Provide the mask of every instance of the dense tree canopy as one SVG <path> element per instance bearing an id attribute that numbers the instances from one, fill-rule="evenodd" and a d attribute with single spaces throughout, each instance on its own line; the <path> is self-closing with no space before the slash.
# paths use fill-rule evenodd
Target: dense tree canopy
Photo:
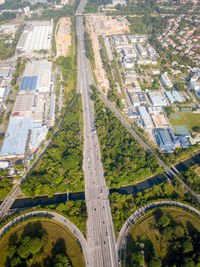
<path id="1" fill-rule="evenodd" d="M 143 219 L 140 227 L 137 223 L 132 229 L 128 238 L 126 256 L 126 266 L 128 267 L 146 265 L 151 267 L 174 266 L 199 266 L 200 262 L 200 253 L 199 249 L 200 241 L 199 242 L 200 234 L 197 228 L 193 224 L 191 216 L 180 214 L 179 220 L 174 220 L 178 217 L 179 211 L 173 211 L 172 213 L 164 212 L 166 210 L 157 209 L 153 211 L 153 215 L 146 215 L 147 222 Z M 145 228 L 145 230 L 141 232 L 137 227 Z M 134 236 L 134 230 L 138 232 Z M 137 257 L 132 257 L 133 254 Z"/>
<path id="2" fill-rule="evenodd" d="M 22 185 L 22 189 L 25 194 L 30 197 L 47 195 L 51 196 L 57 192 L 65 192 L 67 189 L 71 191 L 79 191 L 83 190 L 84 185 L 82 165 L 82 147 L 83 143 L 82 134 L 82 127 L 81 123 L 82 119 L 81 110 L 81 101 L 80 97 L 78 97 L 70 111 L 66 114 L 64 118 L 60 129 L 53 139 L 50 145 L 33 170 Z"/>
<path id="3" fill-rule="evenodd" d="M 98 135 L 100 141 L 101 147 L 102 161 L 103 161 L 105 177 L 108 185 L 113 188 L 117 188 L 123 185 L 130 184 L 134 184 L 152 175 L 156 175 L 162 171 L 155 156 L 151 155 L 141 147 L 137 140 L 133 138 L 129 132 L 104 104 L 97 98 L 95 104 L 96 123 Z"/>
<path id="4" fill-rule="evenodd" d="M 46 255 L 46 250 L 49 250 L 47 245 L 49 241 L 48 239 L 48 235 L 46 231 L 43 227 L 41 223 L 39 222 L 28 223 L 25 227 L 21 236 L 15 233 L 11 236 L 6 250 L 7 258 L 6 266 L 15 267 L 33 266 L 33 261 L 35 266 L 61 267 L 66 267 L 70 266 L 70 262 L 68 257 L 65 253 L 61 253 L 60 250 L 62 248 L 56 247 L 58 248 L 52 250 L 52 259 L 50 259 L 49 255 Z"/>

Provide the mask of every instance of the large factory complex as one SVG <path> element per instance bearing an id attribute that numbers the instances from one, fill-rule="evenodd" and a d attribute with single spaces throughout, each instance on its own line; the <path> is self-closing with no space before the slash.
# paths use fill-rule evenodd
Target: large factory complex
<path id="1" fill-rule="evenodd" d="M 16 47 L 16 55 L 29 59 L 26 63 L 25 68 L 18 82 L 19 87 L 12 110 L 11 110 L 7 127 L 4 137 L 0 152 L 0 160 L 14 162 L 18 160 L 27 160 L 32 154 L 36 152 L 38 148 L 46 138 L 48 131 L 48 129 L 53 127 L 55 118 L 55 76 L 52 72 L 52 63 L 46 57 L 51 55 L 52 38 L 53 28 L 53 20 L 49 21 L 28 21 L 25 26 Z M 0 72 L 2 83 L 9 80 L 9 84 L 11 83 L 12 75 L 14 68 L 9 64 L 3 63 L 0 67 Z M 1 84 L 0 93 L 1 102 L 3 102 L 6 92 L 5 88 Z"/>
<path id="2" fill-rule="evenodd" d="M 35 151 L 45 138 L 49 127 L 52 127 L 54 123 L 54 116 L 55 102 L 52 71 L 52 63 L 45 60 L 37 61 L 29 61 L 26 65 L 24 73 L 21 82 L 18 94 L 15 101 L 12 113 L 10 117 L 8 127 L 0 154 L 0 159 L 12 160 L 23 159 L 31 155 Z"/>
<path id="3" fill-rule="evenodd" d="M 16 52 L 20 55 L 29 56 L 33 56 L 36 54 L 40 54 L 43 56 L 44 52 L 46 54 L 50 54 L 51 52 L 51 46 L 53 30 L 53 20 L 49 21 L 34 21 L 28 22 L 21 36 L 18 44 L 16 48 Z"/>

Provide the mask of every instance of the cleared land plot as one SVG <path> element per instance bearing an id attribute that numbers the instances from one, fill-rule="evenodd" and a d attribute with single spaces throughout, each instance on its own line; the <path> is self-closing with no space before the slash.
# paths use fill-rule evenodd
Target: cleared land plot
<path id="1" fill-rule="evenodd" d="M 130 33 L 129 26 L 129 22 L 125 19 L 120 19 L 111 17 L 113 16 L 97 15 L 88 15 L 87 18 L 86 23 L 87 29 L 90 34 L 90 36 L 94 53 L 95 63 L 95 68 L 94 72 L 97 78 L 98 84 L 100 89 L 103 90 L 103 89 L 107 92 L 109 89 L 109 81 L 108 81 L 106 73 L 103 67 L 103 65 L 100 53 L 100 46 L 98 38 L 101 34 L 109 35 L 118 34 Z"/>
<path id="2" fill-rule="evenodd" d="M 200 125 L 200 114 L 196 113 L 188 112 L 176 112 L 178 113 L 174 113 L 169 116 L 170 121 L 173 127 L 180 126 L 185 126 L 190 130 L 188 131 L 193 132 L 192 128 Z M 176 133 L 176 130 L 175 131 Z"/>
<path id="3" fill-rule="evenodd" d="M 66 57 L 69 50 L 69 48 L 71 45 L 71 19 L 67 17 L 64 17 L 59 20 L 56 31 L 56 41 L 57 57 L 62 56 Z"/>
<path id="4" fill-rule="evenodd" d="M 38 220 L 39 222 L 40 221 L 44 229 L 47 231 L 48 235 L 48 242 L 46 245 L 45 250 L 45 257 L 44 256 L 44 255 L 40 256 L 37 257 L 37 262 L 39 261 L 41 257 L 45 258 L 49 255 L 51 258 L 51 251 L 57 240 L 62 239 L 64 240 L 66 248 L 66 253 L 69 257 L 73 267 L 85 266 L 83 255 L 80 247 L 76 240 L 76 239 L 68 229 L 53 221 L 50 221 L 43 219 L 42 220 Z M 22 233 L 24 228 L 27 224 L 27 222 L 24 222 L 13 229 L 1 239 L 0 244 L 0 267 L 5 267 L 6 255 L 6 250 L 9 240 L 10 236 L 14 233 L 17 233 L 20 237 Z M 31 223 L 32 222 L 36 221 L 36 220 L 31 220 Z M 34 266 L 34 259 L 32 263 Z"/>
<path id="5" fill-rule="evenodd" d="M 176 259 L 176 257 L 172 252 L 176 252 L 177 247 L 174 240 L 174 247 L 169 248 L 168 246 L 170 241 L 165 239 L 165 235 L 164 230 L 158 230 L 158 223 L 155 219 L 156 215 L 154 216 L 152 212 L 142 218 L 131 228 L 130 235 L 128 239 L 127 248 L 127 257 L 130 257 L 134 251 L 136 244 L 135 242 L 144 243 L 144 250 L 145 260 L 152 257 L 152 254 L 155 254 L 155 256 L 160 258 L 163 262 L 164 259 L 165 263 L 161 266 L 173 266 L 167 264 L 167 261 L 174 260 Z M 175 228 L 179 225 L 184 228 L 183 238 L 188 238 L 195 231 L 200 233 L 200 219 L 193 215 L 184 211 L 179 209 L 170 208 L 161 209 L 163 215 L 165 215 L 170 218 L 171 222 L 168 227 L 168 230 L 173 224 Z M 178 230 L 176 233 L 174 230 L 174 234 L 178 235 Z M 127 264 L 126 267 L 131 266 Z M 179 257 L 178 252 L 177 257 Z M 187 266 L 192 266 L 191 264 Z M 180 236 L 180 230 L 179 233 Z M 195 250 L 195 244 L 194 247 Z"/>

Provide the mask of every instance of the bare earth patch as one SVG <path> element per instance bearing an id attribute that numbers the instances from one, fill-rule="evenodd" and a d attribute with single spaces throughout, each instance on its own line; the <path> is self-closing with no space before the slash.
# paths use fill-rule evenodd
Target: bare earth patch
<path id="1" fill-rule="evenodd" d="M 114 18 L 110 16 L 100 15 L 88 15 L 87 18 L 86 25 L 91 38 L 94 53 L 95 63 L 95 68 L 94 72 L 97 78 L 99 88 L 107 93 L 109 89 L 109 81 L 108 81 L 106 73 L 103 67 L 103 65 L 100 53 L 100 47 L 98 37 L 101 34 L 110 35 L 119 34 L 130 33 L 129 27 L 129 23 L 126 19 L 122 18 Z"/>
<path id="2" fill-rule="evenodd" d="M 68 5 L 69 4 L 69 0 L 61 0 L 61 4 L 64 5 Z"/>
<path id="3" fill-rule="evenodd" d="M 67 17 L 64 17 L 59 20 L 56 30 L 56 41 L 57 57 L 62 56 L 66 57 L 70 46 L 71 46 L 71 19 Z"/>

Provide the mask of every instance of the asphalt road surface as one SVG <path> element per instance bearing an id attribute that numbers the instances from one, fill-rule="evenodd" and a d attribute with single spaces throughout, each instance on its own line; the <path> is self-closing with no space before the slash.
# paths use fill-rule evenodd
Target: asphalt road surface
<path id="1" fill-rule="evenodd" d="M 87 226 L 87 235 L 89 254 L 89 266 L 94 267 L 114 267 L 118 265 L 117 254 L 115 248 L 115 235 L 109 200 L 108 197 L 109 191 L 104 178 L 104 174 L 99 146 L 95 124 L 94 109 L 92 101 L 90 98 L 90 86 L 93 82 L 93 79 L 89 62 L 85 54 L 83 17 L 77 15 L 76 20 L 78 43 L 78 90 L 81 94 L 82 98 L 84 125 L 84 158 L 83 165 L 85 180 L 85 197 L 88 215 Z"/>

